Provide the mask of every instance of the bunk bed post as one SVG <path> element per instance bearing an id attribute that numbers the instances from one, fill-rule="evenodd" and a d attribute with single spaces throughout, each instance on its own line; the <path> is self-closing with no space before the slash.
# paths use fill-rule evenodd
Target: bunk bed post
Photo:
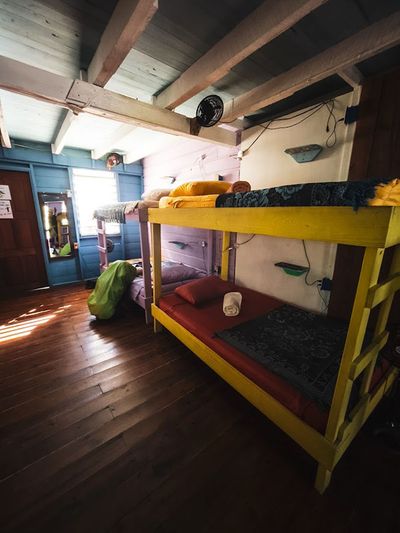
<path id="1" fill-rule="evenodd" d="M 107 239 L 106 232 L 106 225 L 104 220 L 97 219 L 97 233 L 98 243 L 97 247 L 99 251 L 100 261 L 100 274 L 107 269 L 108 265 Z"/>
<path id="2" fill-rule="evenodd" d="M 153 276 L 153 304 L 158 306 L 161 294 L 161 228 L 160 224 L 151 223 L 152 243 L 152 254 Z M 162 331 L 162 325 L 154 318 L 154 332 L 158 332 Z"/>
<path id="3" fill-rule="evenodd" d="M 353 383 L 350 377 L 351 366 L 356 357 L 360 355 L 370 313 L 370 309 L 366 306 L 369 290 L 377 283 L 384 252 L 384 248 L 366 248 L 365 251 L 351 317 L 332 402 L 326 430 L 325 437 L 330 443 L 335 444 L 337 440 L 339 431 L 345 419 Z M 316 489 L 322 494 L 330 482 L 331 472 L 321 462 L 318 469 L 315 485 Z"/>
<path id="4" fill-rule="evenodd" d="M 231 233 L 226 231 L 223 232 L 222 247 L 221 270 L 221 276 L 220 274 L 221 279 L 227 281 L 229 277 L 229 261 L 230 247 Z"/>
<path id="5" fill-rule="evenodd" d="M 392 304 L 396 290 L 393 290 L 381 303 L 378 317 L 374 333 L 374 338 L 384 334 L 388 320 Z M 363 378 L 363 380 L 360 391 L 360 396 L 367 394 L 370 388 L 373 373 L 378 355 L 378 351 L 366 368 Z M 390 277 L 400 273 L 400 245 L 396 245 L 389 273 L 389 280 Z"/>
<path id="6" fill-rule="evenodd" d="M 139 210 L 139 222 L 140 242 L 142 262 L 143 272 L 143 277 L 145 300 L 144 302 L 145 306 L 145 318 L 146 324 L 150 324 L 152 320 L 151 309 L 151 294 L 152 290 L 151 283 L 151 271 L 150 256 L 149 235 L 147 209 L 145 213 L 141 210 Z"/>

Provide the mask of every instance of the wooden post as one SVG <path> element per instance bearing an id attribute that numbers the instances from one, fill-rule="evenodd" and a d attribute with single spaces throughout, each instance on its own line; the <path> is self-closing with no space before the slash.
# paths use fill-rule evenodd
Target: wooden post
<path id="1" fill-rule="evenodd" d="M 227 281 L 229 276 L 229 269 L 230 239 L 231 233 L 225 231 L 223 232 L 222 247 L 221 270 L 221 276 L 220 274 L 221 279 Z"/>
<path id="2" fill-rule="evenodd" d="M 151 224 L 152 244 L 152 254 L 153 276 L 153 304 L 158 305 L 161 294 L 161 228 L 160 224 Z M 162 326 L 158 321 L 154 320 L 154 332 L 159 332 L 162 330 Z"/>
<path id="3" fill-rule="evenodd" d="M 384 252 L 383 248 L 365 248 L 363 262 L 347 335 L 329 415 L 325 437 L 331 444 L 335 443 L 341 426 L 344 421 L 351 393 L 353 382 L 350 378 L 350 370 L 354 359 L 360 355 L 361 350 L 370 313 L 370 309 L 366 305 L 369 289 L 377 283 Z M 331 472 L 320 462 L 314 487 L 322 494 L 330 482 Z"/>
<path id="4" fill-rule="evenodd" d="M 374 337 L 376 337 L 384 332 L 386 327 L 395 293 L 393 291 L 381 304 L 377 322 L 375 328 Z M 368 393 L 369 391 L 378 353 L 373 358 L 364 372 L 362 385 L 360 391 L 360 396 Z M 400 245 L 397 245 L 395 249 L 389 273 L 389 276 L 396 273 L 400 272 Z"/>
<path id="5" fill-rule="evenodd" d="M 151 272 L 150 255 L 149 236 L 148 232 L 149 230 L 147 220 L 147 215 L 146 213 L 145 221 L 141 220 L 140 211 L 139 212 L 139 224 L 140 238 L 141 254 L 143 270 L 143 276 L 145 299 L 145 316 L 146 324 L 151 324 L 151 306 L 150 295 L 152 290 L 151 285 Z"/>

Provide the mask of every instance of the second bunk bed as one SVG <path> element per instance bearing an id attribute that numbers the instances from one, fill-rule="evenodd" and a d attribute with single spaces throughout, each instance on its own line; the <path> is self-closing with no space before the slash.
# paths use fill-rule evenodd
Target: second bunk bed
<path id="1" fill-rule="evenodd" d="M 375 184 L 336 184 L 282 187 L 240 195 L 221 195 L 212 201 L 218 207 L 149 209 L 148 216 L 151 224 L 154 268 L 154 294 L 152 308 L 156 332 L 165 327 L 252 404 L 290 436 L 318 462 L 318 469 L 315 486 L 322 494 L 330 482 L 332 471 L 364 423 L 390 389 L 398 374 L 398 369 L 379 356 L 389 337 L 387 322 L 395 293 L 400 289 L 400 209 L 398 196 L 393 201 Z M 344 323 L 291 306 L 267 295 L 227 283 L 231 232 L 328 242 L 363 247 L 364 255 L 350 322 Z M 167 296 L 161 296 L 161 226 L 177 224 L 222 231 L 223 238 L 221 279 L 211 277 L 189 284 Z M 225 292 L 241 291 L 243 300 L 239 316 L 224 316 L 223 299 Z M 380 275 L 383 257 L 387 248 L 395 248 L 390 271 L 383 279 Z M 371 311 L 378 306 L 379 312 L 375 324 L 369 323 Z"/>
<path id="2" fill-rule="evenodd" d="M 151 323 L 152 319 L 151 313 L 152 293 L 152 271 L 149 240 L 148 213 L 148 207 L 158 208 L 158 201 L 139 201 L 121 202 L 100 207 L 95 211 L 94 216 L 97 222 L 97 231 L 100 273 L 107 269 L 109 262 L 109 245 L 110 241 L 107 235 L 106 228 L 106 223 L 118 223 L 122 224 L 137 223 L 139 229 L 140 251 L 140 257 L 127 259 L 143 272 L 132 281 L 129 292 L 131 299 L 137 304 L 144 309 L 146 324 Z M 177 287 L 183 284 L 210 274 L 213 267 L 212 257 L 213 253 L 213 232 L 205 232 L 198 241 L 202 247 L 201 261 L 183 255 L 187 260 L 185 264 L 174 259 L 177 254 L 164 252 L 163 265 L 163 281 L 162 288 L 163 294 L 170 293 Z"/>

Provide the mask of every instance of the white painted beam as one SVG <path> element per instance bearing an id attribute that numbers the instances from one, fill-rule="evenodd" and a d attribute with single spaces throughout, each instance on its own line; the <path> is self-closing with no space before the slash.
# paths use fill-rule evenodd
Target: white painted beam
<path id="1" fill-rule="evenodd" d="M 158 0 L 119 0 L 107 25 L 101 37 L 100 42 L 89 66 L 87 72 L 84 77 L 81 70 L 81 79 L 102 87 L 103 88 L 124 60 L 158 8 Z M 55 142 L 51 145 L 53 154 L 60 154 L 65 144 L 70 128 L 77 116 L 69 112 L 57 132 Z"/>
<path id="2" fill-rule="evenodd" d="M 222 120 L 232 120 L 239 116 L 248 114 L 292 95 L 296 92 L 308 86 L 328 77 L 400 43 L 400 10 L 390 16 L 371 25 L 334 46 L 244 94 L 239 96 L 226 105 L 226 111 Z"/>
<path id="3" fill-rule="evenodd" d="M 356 66 L 352 65 L 338 71 L 338 75 L 347 83 L 355 89 L 364 83 L 364 77 L 360 70 Z"/>
<path id="4" fill-rule="evenodd" d="M 92 159 L 98 160 L 113 149 L 118 147 L 119 143 L 123 142 L 126 138 L 132 134 L 135 129 L 131 125 L 127 124 L 121 124 L 111 138 L 109 138 L 103 143 L 92 150 Z"/>
<path id="5" fill-rule="evenodd" d="M 325 0 L 289 0 L 272 2 L 267 0 L 243 20 L 230 32 L 192 65 L 169 86 L 158 95 L 155 102 L 158 106 L 173 109 L 226 75 L 233 67 L 258 49 L 274 39 L 287 30 L 312 11 L 327 1 Z"/>
<path id="6" fill-rule="evenodd" d="M 51 149 L 53 154 L 57 155 L 61 153 L 65 145 L 66 139 L 67 139 L 67 135 L 73 122 L 77 119 L 77 115 L 73 113 L 73 112 L 69 110 L 65 118 L 60 127 L 55 140 L 51 145 Z"/>
<path id="7" fill-rule="evenodd" d="M 6 125 L 2 106 L 1 101 L 0 102 L 0 138 L 1 146 L 5 148 L 10 148 L 12 147 L 10 139 Z"/>
<path id="8" fill-rule="evenodd" d="M 201 128 L 194 126 L 192 120 L 183 115 L 115 93 L 81 80 L 74 80 L 7 58 L 0 56 L 0 88 L 67 108 L 77 113 L 84 112 L 89 114 L 155 130 L 224 145 L 236 146 L 237 142 L 236 133 L 215 126 L 210 128 Z"/>
<path id="9" fill-rule="evenodd" d="M 99 44 L 88 69 L 88 82 L 104 87 L 111 77 L 117 70 L 124 60 L 148 24 L 158 8 L 158 0 L 119 0 L 114 10 L 110 20 L 103 33 Z"/>
<path id="10" fill-rule="evenodd" d="M 124 163 L 129 164 L 140 160 L 164 148 L 177 141 L 177 136 L 167 135 L 149 130 L 144 130 L 139 128 L 132 134 L 131 134 L 129 139 L 131 146 L 131 148 L 124 157 Z"/>

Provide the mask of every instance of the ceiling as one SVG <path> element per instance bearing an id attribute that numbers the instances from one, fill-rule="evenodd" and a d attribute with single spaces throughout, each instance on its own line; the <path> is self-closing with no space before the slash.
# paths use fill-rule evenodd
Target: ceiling
<path id="1" fill-rule="evenodd" d="M 261 4 L 262 0 L 159 0 L 158 10 L 139 39 L 122 64 L 106 85 L 107 89 L 148 102 L 172 82 L 251 12 Z M 103 2 L 89 0 L 0 0 L 0 54 L 64 76 L 79 78 L 80 70 L 87 69 L 116 4 L 116 0 Z M 198 103 L 205 94 L 216 93 L 227 101 L 269 80 L 399 9 L 399 0 L 329 0 L 281 35 L 232 68 L 229 74 L 176 109 L 180 113 L 193 117 Z M 0 90 L 0 98 L 9 135 L 14 139 L 53 143 L 66 114 L 65 109 Z M 138 131 L 116 141 L 116 135 L 121 125 L 114 121 L 81 114 L 68 131 L 65 145 L 91 150 L 109 142 L 109 148 L 129 152 L 138 138 Z M 247 127 L 315 101 L 352 90 L 343 79 L 334 75 L 245 118 Z M 364 76 L 370 76 L 400 65 L 400 46 L 356 65 Z M 156 137 L 171 142 L 171 137 L 160 133 L 148 135 L 150 145 L 158 146 Z"/>

